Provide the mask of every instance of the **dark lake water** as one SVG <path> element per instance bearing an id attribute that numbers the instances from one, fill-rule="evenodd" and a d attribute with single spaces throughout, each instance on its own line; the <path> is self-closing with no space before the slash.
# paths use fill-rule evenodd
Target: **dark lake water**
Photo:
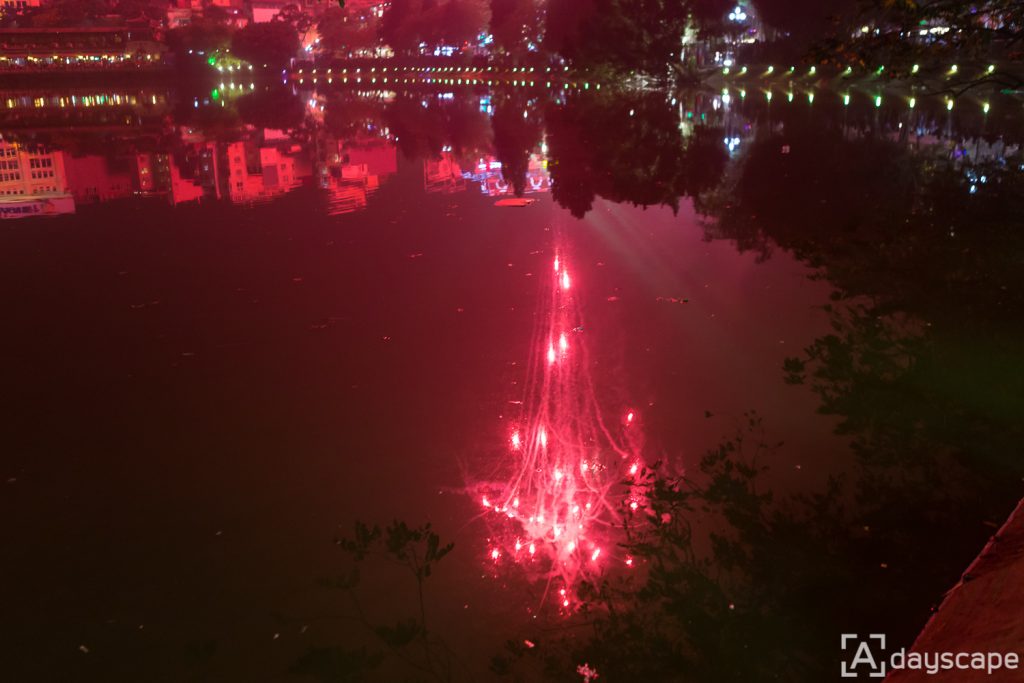
<path id="1" fill-rule="evenodd" d="M 602 94 L 594 92 L 293 90 L 252 85 L 214 91 L 135 86 L 12 93 L 1 127 L 5 147 L 54 161 L 56 188 L 74 197 L 75 213 L 64 213 L 54 191 L 33 191 L 49 216 L 3 221 L 0 238 L 5 370 L 0 462 L 6 666 L 12 680 L 291 680 L 288 670 L 309 648 L 360 641 L 349 603 L 317 583 L 346 563 L 334 540 L 356 521 L 430 523 L 455 549 L 432 577 L 427 599 L 433 631 L 449 640 L 464 678 L 489 679 L 487 661 L 508 639 L 544 642 L 568 615 L 533 582 L 490 558 L 496 542 L 473 486 L 507 469 L 509 432 L 528 411 L 553 258 L 571 269 L 575 313 L 570 344 L 588 349 L 581 371 L 591 383 L 601 419 L 643 432 L 642 459 L 700 477 L 701 456 L 746 427 L 752 410 L 771 448 L 759 455 L 760 485 L 786 511 L 842 482 L 830 500 L 845 510 L 827 535 L 803 512 L 783 531 L 768 524 L 750 554 L 759 589 L 793 630 L 816 629 L 827 644 L 843 632 L 872 628 L 907 643 L 1019 498 L 1022 371 L 1019 127 L 1007 98 L 963 100 L 950 112 L 941 100 L 864 92 L 807 91 Z M 414 603 L 416 587 L 381 570 L 363 603 L 391 617 Z M 610 531 L 603 548 L 610 573 L 625 565 Z M 819 680 L 815 662 L 783 679 Z M 811 646 L 825 667 L 839 655 Z"/>

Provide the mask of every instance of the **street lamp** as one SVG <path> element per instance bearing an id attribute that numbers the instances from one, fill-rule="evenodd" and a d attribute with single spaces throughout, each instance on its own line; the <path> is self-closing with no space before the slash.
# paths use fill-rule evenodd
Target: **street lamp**
<path id="1" fill-rule="evenodd" d="M 748 16 L 744 10 L 738 5 L 733 9 L 733 11 L 729 13 L 728 17 L 731 21 L 736 22 L 742 22 L 746 20 Z"/>

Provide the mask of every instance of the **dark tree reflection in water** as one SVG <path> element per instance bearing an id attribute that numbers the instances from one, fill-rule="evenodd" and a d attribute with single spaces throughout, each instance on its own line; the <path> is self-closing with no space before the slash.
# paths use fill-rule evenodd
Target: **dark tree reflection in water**
<path id="1" fill-rule="evenodd" d="M 537 98 L 530 99 L 520 95 L 510 93 L 496 98 L 493 121 L 495 155 L 501 164 L 502 175 L 505 182 L 511 185 L 514 196 L 521 197 L 525 195 L 530 154 L 540 146 L 543 134 L 542 123 L 537 107 L 538 102 Z"/>
<path id="2" fill-rule="evenodd" d="M 721 142 L 721 131 L 712 127 L 699 127 L 688 140 L 681 136 L 678 112 L 666 103 L 661 92 L 610 98 L 597 95 L 574 97 L 563 105 L 550 105 L 547 118 L 554 199 L 580 219 L 590 210 L 596 197 L 643 206 L 666 205 L 677 211 L 681 197 L 694 197 L 716 185 L 725 167 L 727 156 Z"/>

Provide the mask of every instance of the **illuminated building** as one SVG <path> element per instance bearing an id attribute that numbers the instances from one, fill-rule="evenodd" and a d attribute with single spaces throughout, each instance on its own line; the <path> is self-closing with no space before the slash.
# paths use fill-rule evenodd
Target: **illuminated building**
<path id="1" fill-rule="evenodd" d="M 473 171 L 467 171 L 462 174 L 466 179 L 480 184 L 481 192 L 490 196 L 499 196 L 514 193 L 513 184 L 502 175 L 502 163 L 492 156 L 479 159 Z M 547 168 L 547 160 L 543 154 L 530 154 L 525 180 L 525 194 L 549 192 L 551 188 L 550 175 Z"/>
<path id="2" fill-rule="evenodd" d="M 294 154 L 283 153 L 276 147 L 263 147 L 258 149 L 258 164 L 250 162 L 250 155 L 245 142 L 236 142 L 228 145 L 227 150 L 228 172 L 228 195 L 231 200 L 237 202 L 249 202 L 270 199 L 285 193 L 298 186 L 303 178 L 311 175 L 311 168 Z"/>
<path id="3" fill-rule="evenodd" d="M 182 176 L 181 169 L 170 154 L 139 154 L 135 156 L 136 180 L 138 194 L 164 196 L 172 204 L 199 199 L 205 195 L 205 190 L 200 180 L 188 179 Z"/>
<path id="4" fill-rule="evenodd" d="M 297 4 L 295 3 L 290 3 L 285 0 L 253 0 L 250 5 L 253 23 L 266 23 L 274 20 L 283 8 L 290 4 Z"/>
<path id="5" fill-rule="evenodd" d="M 186 4 L 186 6 L 169 6 L 166 13 L 167 27 L 169 29 L 179 28 L 190 25 L 192 21 L 193 11 L 190 5 Z"/>
<path id="6" fill-rule="evenodd" d="M 74 212 L 74 200 L 67 192 L 63 153 L 59 151 L 49 152 L 0 140 L 0 218 L 13 218 Z"/>
<path id="7" fill-rule="evenodd" d="M 461 168 L 450 152 L 443 152 L 439 159 L 426 159 L 423 164 L 424 180 L 424 188 L 429 192 L 449 193 L 464 190 L 466 186 L 466 180 L 463 175 Z"/>
<path id="8" fill-rule="evenodd" d="M 389 176 L 397 172 L 397 150 L 394 144 L 384 141 L 365 143 L 345 148 L 345 153 L 350 164 L 366 164 L 369 173 L 379 177 Z"/>
<path id="9" fill-rule="evenodd" d="M 385 141 L 377 141 L 367 143 L 355 144 L 345 148 L 332 156 L 319 170 L 319 186 L 327 191 L 328 205 L 328 214 L 333 215 L 355 211 L 366 207 L 369 196 L 379 189 L 382 178 L 392 175 L 397 171 L 397 152 L 394 145 Z"/>
<path id="10" fill-rule="evenodd" d="M 152 29 L 125 27 L 57 27 L 53 28 L 0 28 L 0 69 L 9 71 L 76 68 L 103 69 L 113 67 L 141 67 L 156 66 L 162 63 L 165 47 L 155 40 Z"/>
<path id="11" fill-rule="evenodd" d="M 0 97 L 0 108 L 3 112 L 4 125 L 7 130 L 53 128 L 97 128 L 108 129 L 112 127 L 135 128 L 150 126 L 159 127 L 168 110 L 168 93 L 166 89 L 130 88 L 109 89 L 85 87 L 62 89 L 59 93 L 40 87 L 5 90 Z"/>
<path id="12" fill-rule="evenodd" d="M 23 146 L 0 140 L 0 196 L 25 196 L 45 194 L 64 194 L 67 190 L 63 153 L 59 151 L 45 152 L 38 149 L 28 149 Z"/>
<path id="13" fill-rule="evenodd" d="M 117 168 L 114 162 L 98 155 L 79 157 L 68 156 L 65 160 L 68 190 L 78 203 L 101 202 L 131 196 L 134 191 L 134 177 L 129 163 L 121 164 L 122 168 Z"/>
<path id="14" fill-rule="evenodd" d="M 169 165 L 166 155 L 158 154 L 138 154 L 135 159 L 136 163 L 137 190 L 143 194 L 150 194 L 156 192 L 159 188 L 166 187 L 169 183 Z"/>
<path id="15" fill-rule="evenodd" d="M 14 11 L 19 12 L 29 8 L 33 8 L 40 7 L 42 3 L 41 0 L 3 0 L 1 6 L 5 12 Z"/>

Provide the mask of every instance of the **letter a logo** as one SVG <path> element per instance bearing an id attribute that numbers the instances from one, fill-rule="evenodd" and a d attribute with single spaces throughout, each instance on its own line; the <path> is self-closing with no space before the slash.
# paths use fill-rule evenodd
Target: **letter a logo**
<path id="1" fill-rule="evenodd" d="M 884 677 L 886 668 L 884 659 L 876 660 L 876 657 L 869 644 L 869 640 L 877 640 L 881 650 L 885 649 L 886 638 L 884 634 L 870 634 L 867 639 L 862 639 L 856 634 L 841 634 L 841 648 L 847 656 L 851 646 L 851 641 L 857 644 L 851 658 L 841 662 L 841 678 L 857 678 L 863 673 L 872 678 L 879 678 Z"/>

